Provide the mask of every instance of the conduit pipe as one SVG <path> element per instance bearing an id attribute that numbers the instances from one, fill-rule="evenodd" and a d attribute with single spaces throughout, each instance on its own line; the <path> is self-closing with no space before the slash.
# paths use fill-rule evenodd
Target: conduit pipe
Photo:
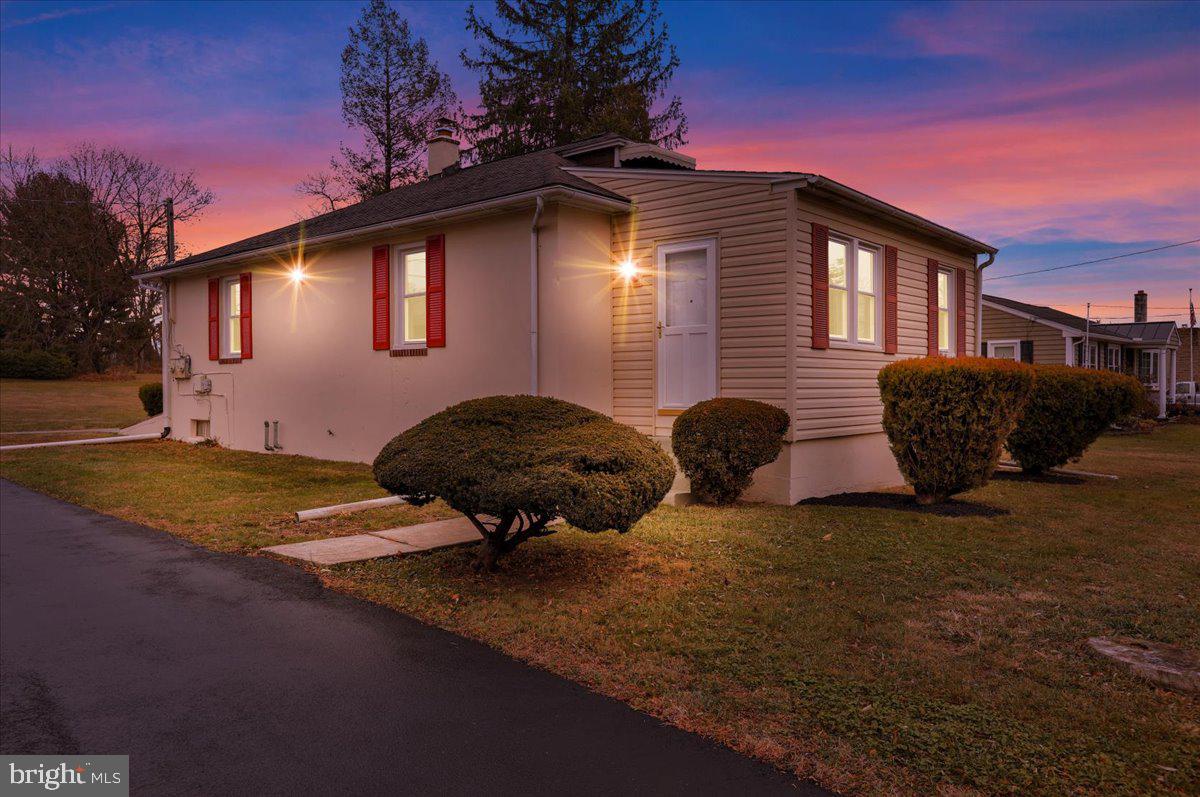
<path id="1" fill-rule="evenodd" d="M 163 437 L 162 433 L 146 433 L 134 435 L 117 435 L 112 437 L 46 442 L 0 446 L 0 451 L 6 451 L 50 447 L 56 447 L 76 445 L 114 443 L 140 441 L 159 439 Z"/>
<path id="2" fill-rule="evenodd" d="M 539 344 L 538 340 L 539 292 L 538 231 L 538 224 L 544 208 L 544 198 L 540 193 L 536 198 L 536 206 L 530 230 L 530 356 L 530 394 L 535 396 L 539 395 Z"/>
<path id="3" fill-rule="evenodd" d="M 386 497 L 298 511 L 294 514 L 296 521 L 301 522 L 329 517 L 336 515 L 407 503 L 404 499 L 398 496 L 388 496 Z"/>

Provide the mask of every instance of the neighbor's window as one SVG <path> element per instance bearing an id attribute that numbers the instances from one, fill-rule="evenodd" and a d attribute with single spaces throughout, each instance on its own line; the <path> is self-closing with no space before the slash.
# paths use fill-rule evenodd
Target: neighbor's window
<path id="1" fill-rule="evenodd" d="M 1020 359 L 1020 342 L 1016 340 L 988 342 L 989 356 L 998 359 L 1007 359 L 1017 361 Z"/>
<path id="2" fill-rule="evenodd" d="M 954 274 L 951 270 L 943 269 L 938 271 L 937 286 L 937 332 L 938 348 L 941 353 L 947 355 L 951 354 L 951 342 L 954 338 L 952 326 L 953 322 L 952 303 Z"/>
<path id="3" fill-rule="evenodd" d="M 242 313 L 241 296 L 241 285 L 239 276 L 225 277 L 221 283 L 222 305 L 224 319 L 223 330 L 223 355 L 227 357 L 239 357 L 242 349 L 241 334 L 241 317 Z"/>
<path id="4" fill-rule="evenodd" d="M 1108 369 L 1115 371 L 1119 371 L 1121 366 L 1120 365 L 1121 355 L 1120 347 L 1115 345 L 1110 345 L 1107 350 Z"/>
<path id="5" fill-rule="evenodd" d="M 393 346 L 397 348 L 424 344 L 426 340 L 426 253 L 424 247 L 414 248 L 396 248 L 393 253 Z"/>
<path id="6" fill-rule="evenodd" d="M 831 235 L 828 244 L 829 282 L 829 334 L 831 339 L 861 344 L 877 344 L 881 256 L 879 247 L 851 238 Z"/>
<path id="7" fill-rule="evenodd" d="M 1159 364 L 1159 352 L 1151 350 L 1143 350 L 1139 352 L 1138 365 L 1138 375 L 1141 381 L 1150 384 L 1156 384 L 1158 380 Z"/>

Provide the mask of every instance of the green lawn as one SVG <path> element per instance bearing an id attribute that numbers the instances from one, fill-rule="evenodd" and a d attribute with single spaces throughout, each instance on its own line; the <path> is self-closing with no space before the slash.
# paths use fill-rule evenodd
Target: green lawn
<path id="1" fill-rule="evenodd" d="M 142 383 L 159 381 L 155 375 L 148 374 L 135 378 L 116 380 L 42 380 L 0 379 L 0 432 L 9 433 L 33 430 L 62 430 L 92 428 L 120 428 L 134 423 L 147 417 L 137 395 Z M 28 441 L 12 439 L 16 435 L 6 435 L 5 443 Z"/>
<path id="2" fill-rule="evenodd" d="M 477 639 L 667 720 L 839 790 L 861 793 L 1184 794 L 1200 781 L 1200 699 L 1154 688 L 1089 652 L 1087 636 L 1130 634 L 1200 649 L 1200 426 L 1169 426 L 1147 436 L 1104 437 L 1077 467 L 1120 475 L 1120 480 L 1030 480 L 1008 476 L 962 497 L 1001 514 L 951 517 L 906 511 L 813 505 L 659 508 L 626 535 L 589 535 L 571 529 L 521 547 L 491 576 L 474 573 L 469 549 L 313 570 L 325 583 Z M 0 475 L 81 504 L 156 526 L 213 548 L 250 553 L 262 545 L 403 523 L 445 514 L 442 508 L 380 510 L 301 529 L 288 519 L 294 509 L 379 495 L 366 466 L 156 442 L 7 453 L 0 457 Z"/>

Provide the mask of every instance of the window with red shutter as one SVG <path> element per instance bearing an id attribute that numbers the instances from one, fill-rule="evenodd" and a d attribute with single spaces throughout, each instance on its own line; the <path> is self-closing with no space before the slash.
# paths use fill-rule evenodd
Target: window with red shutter
<path id="1" fill-rule="evenodd" d="M 252 306 L 251 283 L 251 272 L 240 273 L 240 342 L 241 348 L 240 355 L 241 359 L 251 359 L 253 355 L 252 334 Z"/>
<path id="2" fill-rule="evenodd" d="M 956 356 L 967 356 L 968 352 L 967 347 L 966 294 L 966 269 L 958 268 L 956 274 L 956 298 L 955 317 L 956 345 L 955 352 Z"/>
<path id="3" fill-rule="evenodd" d="M 927 356 L 935 356 L 939 354 L 939 266 L 937 261 L 933 259 L 927 259 L 927 283 L 928 289 L 927 312 Z"/>
<path id="4" fill-rule="evenodd" d="M 893 246 L 885 246 L 884 265 L 884 351 L 888 354 L 896 354 L 898 349 L 898 249 Z"/>
<path id="5" fill-rule="evenodd" d="M 372 251 L 372 284 L 373 346 L 374 350 L 390 350 L 390 269 L 389 246 L 375 246 Z"/>
<path id="6" fill-rule="evenodd" d="M 216 361 L 220 359 L 220 279 L 214 278 L 208 281 L 208 301 L 209 341 L 209 360 Z"/>
<path id="7" fill-rule="evenodd" d="M 429 236 L 426 240 L 426 314 L 426 346 L 432 348 L 446 346 L 445 275 L 445 245 L 444 234 Z"/>
<path id="8" fill-rule="evenodd" d="M 828 270 L 828 226 L 813 223 L 811 233 L 812 259 L 812 323 L 811 346 L 815 349 L 827 349 L 829 345 L 829 293 Z"/>

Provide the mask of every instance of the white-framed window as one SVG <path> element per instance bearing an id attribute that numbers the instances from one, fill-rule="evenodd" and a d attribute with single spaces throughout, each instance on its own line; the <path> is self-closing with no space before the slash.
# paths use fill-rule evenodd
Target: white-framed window
<path id="1" fill-rule="evenodd" d="M 956 339 L 954 330 L 955 318 L 953 303 L 955 274 L 953 270 L 944 268 L 938 270 L 937 283 L 937 338 L 939 352 L 948 356 L 953 354 L 953 346 Z M 1019 360 L 1019 349 L 1017 357 Z"/>
<path id="2" fill-rule="evenodd" d="M 241 328 L 242 307 L 241 296 L 241 279 L 239 274 L 222 278 L 220 283 L 221 299 L 221 347 L 222 357 L 229 358 L 236 358 L 241 356 L 242 351 Z"/>
<path id="3" fill-rule="evenodd" d="M 882 272 L 882 247 L 853 238 L 831 233 L 828 240 L 829 336 L 831 340 L 859 346 L 879 347 L 881 340 L 880 327 Z"/>
<path id="4" fill-rule="evenodd" d="M 1158 350 L 1140 350 L 1138 353 L 1138 377 L 1144 383 L 1153 386 L 1157 385 L 1159 375 L 1160 359 Z"/>
<path id="5" fill-rule="evenodd" d="M 988 358 L 1007 359 L 1016 361 L 1020 360 L 1020 340 L 997 340 L 987 342 L 988 354 Z"/>
<path id="6" fill-rule="evenodd" d="M 1121 370 L 1121 351 L 1119 346 L 1114 344 L 1110 344 L 1107 349 L 1107 365 L 1110 370 L 1117 371 Z"/>
<path id="7" fill-rule="evenodd" d="M 426 344 L 426 252 L 423 244 L 411 246 L 397 246 L 392 248 L 392 345 L 395 349 L 420 347 Z"/>
<path id="8" fill-rule="evenodd" d="M 1099 369 L 1099 358 L 1098 343 L 1094 342 L 1089 342 L 1087 349 L 1087 355 L 1084 354 L 1084 343 L 1082 341 L 1075 343 L 1075 365 L 1095 369 Z"/>

